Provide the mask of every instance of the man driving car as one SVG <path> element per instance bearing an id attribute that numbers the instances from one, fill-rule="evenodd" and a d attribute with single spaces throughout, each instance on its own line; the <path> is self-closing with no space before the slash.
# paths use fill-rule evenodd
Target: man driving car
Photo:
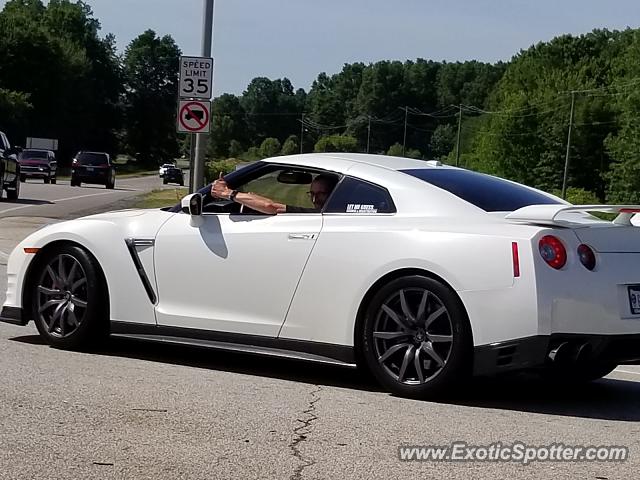
<path id="1" fill-rule="evenodd" d="M 267 214 L 290 213 L 317 213 L 321 211 L 325 203 L 338 181 L 338 177 L 334 175 L 324 174 L 320 174 L 315 177 L 311 183 L 308 194 L 315 207 L 302 207 L 282 204 L 266 197 L 258 195 L 253 193 L 243 192 L 229 188 L 221 173 L 219 178 L 213 182 L 211 189 L 211 196 L 221 198 L 228 199 L 241 204 L 253 210 Z"/>

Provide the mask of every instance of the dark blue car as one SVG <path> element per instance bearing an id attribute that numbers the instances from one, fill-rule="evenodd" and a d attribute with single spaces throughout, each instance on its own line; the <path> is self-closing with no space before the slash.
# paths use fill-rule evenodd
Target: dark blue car
<path id="1" fill-rule="evenodd" d="M 104 185 L 109 189 L 115 188 L 115 168 L 111 163 L 109 155 L 104 152 L 92 152 L 80 151 L 75 157 L 72 162 L 71 181 L 71 186 L 79 186 L 83 183 Z"/>

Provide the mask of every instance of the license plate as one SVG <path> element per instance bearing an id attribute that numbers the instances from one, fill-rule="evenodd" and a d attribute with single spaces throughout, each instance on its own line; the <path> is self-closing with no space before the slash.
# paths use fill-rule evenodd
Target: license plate
<path id="1" fill-rule="evenodd" d="M 92 167 L 86 167 L 86 171 L 92 171 L 95 169 Z"/>
<path id="2" fill-rule="evenodd" d="M 631 312 L 633 315 L 640 314 L 640 285 L 633 286 L 629 286 L 628 289 Z"/>

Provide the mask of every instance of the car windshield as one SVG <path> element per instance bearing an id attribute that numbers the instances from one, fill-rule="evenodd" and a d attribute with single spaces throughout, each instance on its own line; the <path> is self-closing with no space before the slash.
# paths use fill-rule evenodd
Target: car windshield
<path id="1" fill-rule="evenodd" d="M 29 150 L 25 150 L 20 154 L 19 158 L 22 159 L 47 159 L 47 152 L 45 151 Z"/>
<path id="2" fill-rule="evenodd" d="M 76 157 L 78 164 L 83 165 L 95 166 L 104 165 L 108 164 L 107 156 L 103 153 L 81 152 Z"/>
<path id="3" fill-rule="evenodd" d="M 402 172 L 413 176 L 447 191 L 472 204 L 488 212 L 499 211 L 513 211 L 526 206 L 537 204 L 560 204 L 558 200 L 525 186 L 499 178 L 467 170 L 442 168 L 425 168 L 421 169 L 414 169 L 402 170 Z"/>

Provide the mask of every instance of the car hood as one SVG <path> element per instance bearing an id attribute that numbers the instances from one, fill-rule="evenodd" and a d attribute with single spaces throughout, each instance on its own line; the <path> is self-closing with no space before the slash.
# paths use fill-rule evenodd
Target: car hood
<path id="1" fill-rule="evenodd" d="M 130 209 L 97 214 L 46 225 L 30 235 L 23 241 L 34 247 L 39 247 L 51 242 L 59 240 L 70 240 L 85 246 L 94 251 L 95 245 L 103 245 L 105 240 L 109 238 L 114 242 L 118 242 L 125 238 L 154 238 L 161 226 L 175 214 L 157 209 Z"/>
<path id="2" fill-rule="evenodd" d="M 158 210 L 156 209 L 126 209 L 124 210 L 114 211 L 91 215 L 79 218 L 78 220 L 105 220 L 116 221 L 120 219 L 129 219 L 133 217 L 137 217 L 145 215 Z"/>

